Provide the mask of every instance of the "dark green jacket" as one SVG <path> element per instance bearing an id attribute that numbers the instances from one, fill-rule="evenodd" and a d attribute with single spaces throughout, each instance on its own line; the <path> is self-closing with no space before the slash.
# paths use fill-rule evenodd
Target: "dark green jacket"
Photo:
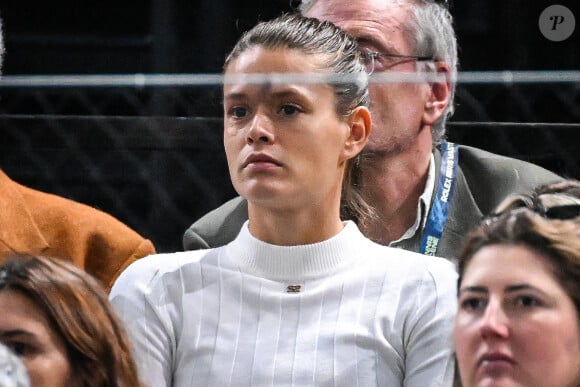
<path id="1" fill-rule="evenodd" d="M 451 202 L 448 218 L 439 247 L 438 256 L 449 258 L 455 258 L 465 235 L 478 224 L 484 214 L 488 214 L 504 199 L 511 194 L 528 192 L 538 185 L 563 179 L 551 172 L 533 164 L 495 154 L 472 147 L 458 145 L 459 165 L 455 189 Z M 184 250 L 191 250 L 217 247 L 228 243 L 236 237 L 242 225 L 247 219 L 247 202 L 240 197 L 236 197 L 202 217 L 187 229 L 183 237 Z M 418 252 L 422 235 L 421 231 L 410 239 L 402 242 L 398 247 Z M 440 150 L 434 150 L 436 176 L 434 181 L 439 181 L 441 158 Z"/>

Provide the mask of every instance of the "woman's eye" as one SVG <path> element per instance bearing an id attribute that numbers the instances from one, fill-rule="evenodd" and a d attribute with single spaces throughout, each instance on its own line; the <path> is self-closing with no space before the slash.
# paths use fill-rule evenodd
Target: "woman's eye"
<path id="1" fill-rule="evenodd" d="M 18 356 L 21 357 L 27 354 L 28 353 L 30 348 L 27 344 L 20 342 L 8 342 L 3 344 L 7 347 Z"/>
<path id="2" fill-rule="evenodd" d="M 485 306 L 485 302 L 483 299 L 479 298 L 468 298 L 462 301 L 461 300 L 461 305 L 462 309 L 476 311 L 474 310 L 479 310 L 484 308 Z"/>
<path id="3" fill-rule="evenodd" d="M 516 298 L 515 301 L 516 305 L 522 307 L 532 307 L 540 305 L 540 302 L 535 297 L 527 295 L 523 295 Z"/>
<path id="4" fill-rule="evenodd" d="M 248 114 L 248 109 L 247 109 L 243 107 L 234 107 L 230 109 L 230 115 L 234 117 L 235 118 L 243 118 L 247 116 Z"/>
<path id="5" fill-rule="evenodd" d="M 280 110 L 281 113 L 285 115 L 293 115 L 301 111 L 300 110 L 298 107 L 297 107 L 293 105 L 283 105 Z"/>

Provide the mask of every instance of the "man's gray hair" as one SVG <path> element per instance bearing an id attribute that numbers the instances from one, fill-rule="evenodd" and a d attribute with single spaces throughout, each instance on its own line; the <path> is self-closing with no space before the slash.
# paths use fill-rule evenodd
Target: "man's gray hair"
<path id="1" fill-rule="evenodd" d="M 447 120 L 454 112 L 454 100 L 456 84 L 454 79 L 458 69 L 457 42 L 453 24 L 453 18 L 446 6 L 433 0 L 399 0 L 399 4 L 408 4 L 410 8 L 410 22 L 408 26 L 403 26 L 405 35 L 415 49 L 414 55 L 425 56 L 433 56 L 436 60 L 446 62 L 451 70 L 451 90 L 449 102 L 443 115 L 433 126 L 433 141 L 436 145 L 442 140 L 445 134 L 445 124 Z M 301 13 L 307 12 L 318 0 L 302 0 L 299 9 Z M 433 65 L 428 67 L 434 69 Z"/>
<path id="2" fill-rule="evenodd" d="M 441 61 L 447 63 L 451 71 L 451 90 L 448 104 L 442 116 L 432 127 L 434 143 L 439 143 L 443 138 L 445 134 L 445 126 L 446 120 L 454 113 L 454 100 L 456 85 L 454 78 L 457 72 L 458 63 L 457 48 L 457 41 L 453 25 L 453 19 L 448 9 L 443 5 L 432 0 L 419 0 L 414 3 L 417 5 L 412 8 L 410 22 L 407 30 L 410 35 L 415 50 L 414 55 L 427 56 L 433 56 L 436 61 Z"/>

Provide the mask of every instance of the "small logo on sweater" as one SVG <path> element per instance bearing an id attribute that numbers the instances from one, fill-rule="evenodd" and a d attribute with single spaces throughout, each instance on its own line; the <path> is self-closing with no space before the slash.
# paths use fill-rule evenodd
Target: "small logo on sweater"
<path id="1" fill-rule="evenodd" d="M 287 293 L 299 293 L 301 289 L 301 285 L 288 285 L 287 288 Z"/>

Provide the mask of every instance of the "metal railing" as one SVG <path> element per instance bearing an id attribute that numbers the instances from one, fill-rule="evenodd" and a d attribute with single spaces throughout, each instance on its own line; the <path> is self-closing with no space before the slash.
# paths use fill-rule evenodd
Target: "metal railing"
<path id="1" fill-rule="evenodd" d="M 112 214 L 152 240 L 160 251 L 180 250 L 182 233 L 191 222 L 236 194 L 230 184 L 222 143 L 221 97 L 222 77 L 215 74 L 147 75 L 137 74 L 121 76 L 41 76 L 28 77 L 6 76 L 0 80 L 0 166 L 14 179 L 26 185 L 92 205 Z M 580 72 L 552 73 L 500 73 L 460 73 L 457 78 L 456 113 L 447 127 L 450 140 L 536 163 L 567 177 L 580 178 Z"/>

